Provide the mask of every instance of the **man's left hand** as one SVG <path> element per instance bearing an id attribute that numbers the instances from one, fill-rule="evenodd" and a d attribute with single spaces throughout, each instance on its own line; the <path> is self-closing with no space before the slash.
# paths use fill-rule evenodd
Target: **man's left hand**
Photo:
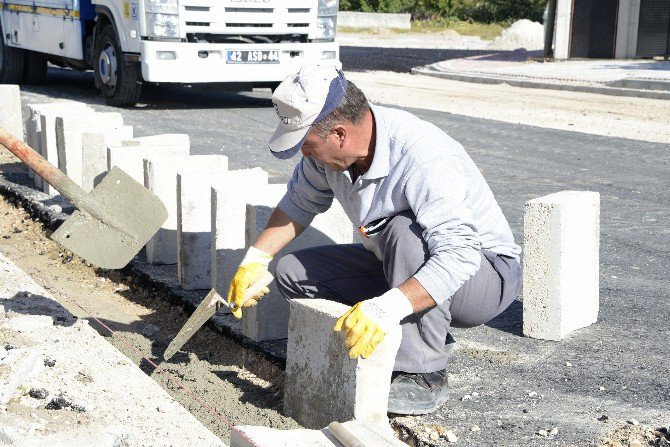
<path id="1" fill-rule="evenodd" d="M 349 351 L 350 358 L 354 359 L 360 356 L 366 358 L 370 356 L 378 345 L 384 338 L 385 334 L 394 328 L 405 317 L 413 312 L 412 305 L 404 294 L 399 289 L 394 288 L 382 295 L 356 304 L 338 319 L 334 327 L 334 331 L 338 332 L 345 328 L 345 345 Z"/>

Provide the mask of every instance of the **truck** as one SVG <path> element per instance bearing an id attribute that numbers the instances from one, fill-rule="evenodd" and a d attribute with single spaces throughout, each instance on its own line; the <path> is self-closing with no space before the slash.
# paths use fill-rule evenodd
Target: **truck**
<path id="1" fill-rule="evenodd" d="M 47 80 L 47 64 L 84 71 L 93 69 L 95 83 L 108 105 L 121 107 L 134 105 L 139 100 L 143 83 L 212 84 L 229 83 L 273 88 L 287 76 L 298 71 L 300 66 L 307 64 L 329 65 L 341 68 L 338 45 L 335 41 L 339 0 L 0 0 L 0 84 L 42 84 Z"/>

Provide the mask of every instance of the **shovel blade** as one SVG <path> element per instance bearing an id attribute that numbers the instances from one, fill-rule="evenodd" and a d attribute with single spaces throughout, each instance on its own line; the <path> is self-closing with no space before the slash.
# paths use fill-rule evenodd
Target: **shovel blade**
<path id="1" fill-rule="evenodd" d="M 133 239 L 123 232 L 112 226 L 106 224 L 98 219 L 92 218 L 89 214 L 76 210 L 67 221 L 62 224 L 51 236 L 53 240 L 92 264 L 105 269 L 119 269 L 125 267 L 144 245 L 138 241 Z"/>
<path id="2" fill-rule="evenodd" d="M 115 166 L 80 205 L 78 210 L 52 234 L 51 238 L 94 265 L 108 269 L 117 269 L 125 267 L 146 243 L 158 230 L 167 218 L 167 211 L 163 203 L 143 186 Z"/>

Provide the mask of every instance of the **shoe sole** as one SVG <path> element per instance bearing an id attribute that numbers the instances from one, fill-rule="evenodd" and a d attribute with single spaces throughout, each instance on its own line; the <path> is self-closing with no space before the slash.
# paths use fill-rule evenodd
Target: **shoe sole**
<path id="1" fill-rule="evenodd" d="M 420 415 L 427 414 L 431 413 L 435 411 L 443 404 L 447 401 L 449 396 L 449 392 L 447 391 L 439 396 L 435 404 L 430 405 L 426 406 L 414 405 L 408 405 L 408 402 L 404 402 L 404 403 L 394 407 L 392 403 L 389 402 L 387 413 L 403 415 Z"/>

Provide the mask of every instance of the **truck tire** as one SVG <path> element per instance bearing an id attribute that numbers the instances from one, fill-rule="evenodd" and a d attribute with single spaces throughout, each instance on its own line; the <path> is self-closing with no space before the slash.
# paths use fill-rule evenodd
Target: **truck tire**
<path id="1" fill-rule="evenodd" d="M 25 54 L 24 79 L 24 84 L 36 85 L 40 85 L 45 83 L 47 76 L 47 59 L 44 54 L 32 51 L 26 51 Z"/>
<path id="2" fill-rule="evenodd" d="M 24 73 L 25 53 L 22 49 L 5 46 L 2 28 L 0 25 L 0 84 L 21 84 L 24 79 Z"/>
<path id="3" fill-rule="evenodd" d="M 119 45 L 112 25 L 106 25 L 99 34 L 96 43 L 94 57 L 94 75 L 104 98 L 108 105 L 123 107 L 135 105 L 139 99 L 142 85 L 141 68 L 139 64 L 126 61 Z"/>

